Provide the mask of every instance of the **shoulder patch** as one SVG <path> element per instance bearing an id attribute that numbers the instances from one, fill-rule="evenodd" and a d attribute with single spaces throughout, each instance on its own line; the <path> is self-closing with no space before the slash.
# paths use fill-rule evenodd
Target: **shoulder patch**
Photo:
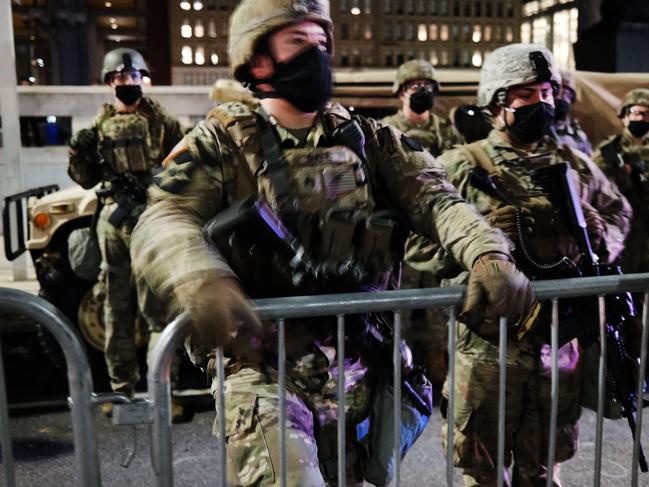
<path id="1" fill-rule="evenodd" d="M 420 152 L 424 150 L 423 146 L 417 141 L 414 139 L 402 133 L 401 138 L 402 145 L 408 148 L 413 151 Z"/>
<path id="2" fill-rule="evenodd" d="M 170 193 L 178 193 L 184 189 L 191 181 L 191 175 L 196 167 L 195 161 L 191 158 L 190 154 L 185 148 L 172 154 L 166 159 L 164 169 L 153 177 L 154 183 L 163 190 Z"/>

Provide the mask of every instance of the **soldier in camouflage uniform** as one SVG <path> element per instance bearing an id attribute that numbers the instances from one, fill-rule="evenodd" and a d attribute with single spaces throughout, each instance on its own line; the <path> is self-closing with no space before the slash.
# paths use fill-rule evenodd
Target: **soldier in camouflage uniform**
<path id="1" fill-rule="evenodd" d="M 424 60 L 411 60 L 399 66 L 391 92 L 401 100 L 402 108 L 395 114 L 384 118 L 382 122 L 398 129 L 419 143 L 434 156 L 438 156 L 455 145 L 464 141 L 450 120 L 440 117 L 433 112 L 434 96 L 440 90 L 433 66 Z M 441 386 L 446 375 L 447 367 L 446 359 L 447 338 L 446 317 L 443 311 L 438 309 L 426 309 L 403 314 L 404 336 L 412 346 L 415 361 L 426 365 L 428 376 L 435 386 Z M 430 241 L 420 235 L 412 234 L 407 242 L 401 287 L 410 289 L 436 287 L 439 285 L 438 280 L 430 271 L 434 248 Z"/>
<path id="2" fill-rule="evenodd" d="M 566 145 L 572 148 L 580 151 L 590 157 L 592 153 L 592 146 L 586 134 L 581 127 L 577 119 L 571 115 L 571 107 L 575 102 L 577 98 L 576 81 L 574 73 L 567 71 L 560 71 L 562 83 L 558 94 L 555 98 L 555 119 L 550 131 L 550 134 L 559 145 Z"/>
<path id="3" fill-rule="evenodd" d="M 576 261 L 579 255 L 575 241 L 543 190 L 531 177 L 534 169 L 567 160 L 571 163 L 591 239 L 603 262 L 614 260 L 621 253 L 631 214 L 627 201 L 589 158 L 568 148 L 559 148 L 551 138 L 544 136 L 554 117 L 554 94 L 559 88 L 560 76 L 551 54 L 545 47 L 529 44 L 512 44 L 495 50 L 487 57 L 482 68 L 477 102 L 492 113 L 493 130 L 486 139 L 448 151 L 439 159 L 447 170 L 449 179 L 466 199 L 520 248 L 523 244 L 517 232 L 515 217 L 517 208 L 521 208 L 528 247 L 537 260 L 544 263 L 555 262 L 561 255 Z M 577 447 L 577 421 L 579 417 L 580 350 L 575 338 L 559 349 L 560 376 L 555 471 L 548 473 L 546 468 L 550 411 L 550 350 L 544 339 L 530 332 L 518 340 L 512 327 L 507 351 L 507 380 L 505 441 L 506 467 L 513 465 L 513 473 L 505 472 L 504 478 L 519 486 L 545 485 L 547 475 L 553 475 L 554 485 L 559 485 L 559 464 L 574 455 Z M 465 486 L 491 486 L 496 484 L 499 370 L 498 322 L 488 320 L 481 323 L 460 322 L 457 329 L 455 435 L 454 465 L 463 469 Z M 439 251 L 437 274 L 448 278 L 441 284 L 465 282 L 466 272 L 457 273 L 455 261 L 445 257 L 445 251 Z M 508 202 L 474 186 L 470 177 L 475 167 L 484 168 Z M 549 326 L 549 318 L 542 312 L 535 329 L 542 330 Z M 529 269 L 527 261 L 516 251 L 517 264 L 523 269 Z"/>
<path id="4" fill-rule="evenodd" d="M 472 269 L 472 287 L 465 304 L 468 315 L 482 314 L 481 304 L 491 302 L 487 315 L 505 314 L 515 319 L 533 305 L 529 282 L 509 261 L 509 243 L 457 195 L 433 157 L 400 132 L 369 119 L 353 118 L 342 106 L 330 103 L 333 36 L 328 2 L 320 0 L 243 0 L 230 20 L 229 55 L 235 78 L 249 85 L 258 98 L 255 102 L 218 105 L 163 162 L 165 168 L 149 191 L 149 205 L 133 231 L 131 253 L 137 280 L 153 290 L 177 312 L 188 311 L 193 327 L 191 349 L 193 361 L 210 369 L 209 354 L 217 345 L 226 347 L 225 405 L 225 424 L 229 483 L 233 485 L 279 485 L 279 389 L 277 373 L 277 323 L 260 323 L 246 295 L 256 298 L 352 291 L 370 291 L 397 287 L 404 238 L 409 227 L 439 242 L 463 268 Z M 337 357 L 334 317 L 286 320 L 287 414 L 286 450 L 288 486 L 323 486 L 336 480 Z M 367 418 L 374 400 L 373 392 L 386 361 L 379 351 L 386 332 L 384 316 L 348 316 L 344 369 L 348 434 L 347 464 L 350 486 L 359 483 L 368 472 L 361 472 L 358 444 L 354 442 L 356 425 Z M 281 222 L 283 236 L 303 249 L 288 258 L 277 232 Z M 256 214 L 234 225 L 243 201 Z M 210 222 L 213 243 L 207 243 L 203 227 Z M 398 231 L 396 209 L 403 217 L 404 231 Z M 263 222 L 274 221 L 273 229 Z"/>
<path id="5" fill-rule="evenodd" d="M 626 94 L 618 111 L 618 117 L 622 119 L 624 127 L 622 133 L 608 138 L 598 146 L 594 158 L 599 167 L 617 184 L 620 190 L 630 202 L 634 213 L 630 232 L 625 242 L 625 248 L 619 260 L 620 265 L 625 273 L 638 273 L 649 272 L 649 122 L 649 89 L 633 89 Z M 639 358 L 642 326 L 638 315 L 629 332 L 633 351 Z M 637 310 L 642 309 L 642 293 L 634 294 Z"/>
<path id="6" fill-rule="evenodd" d="M 167 113 L 158 102 L 142 95 L 143 76 L 149 75 L 144 59 L 136 50 L 122 48 L 106 53 L 102 73 L 103 79 L 116 96 L 113 103 L 103 105 L 91 127 L 78 132 L 71 141 L 68 173 L 72 179 L 88 190 L 101 182 L 103 187 L 98 193 L 102 207 L 97 226 L 97 230 L 102 258 L 102 270 L 106 288 L 106 298 L 104 302 L 105 342 L 105 357 L 113 390 L 132 396 L 140 375 L 134 338 L 137 309 L 137 299 L 132 281 L 129 249 L 131 233 L 146 203 L 146 189 L 151 183 L 154 169 L 183 136 L 179 122 Z M 103 410 L 110 415 L 111 404 L 105 404 Z M 155 322 L 153 331 L 160 331 L 160 324 Z M 154 321 L 145 316 L 150 325 Z"/>

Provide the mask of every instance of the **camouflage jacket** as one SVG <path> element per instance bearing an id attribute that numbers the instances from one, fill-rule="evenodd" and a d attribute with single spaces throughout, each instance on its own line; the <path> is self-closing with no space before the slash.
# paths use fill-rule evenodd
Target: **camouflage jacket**
<path id="1" fill-rule="evenodd" d="M 593 149 L 587 135 L 581 127 L 577 119 L 571 117 L 566 123 L 556 124 L 551 127 L 551 137 L 560 145 L 566 145 L 572 148 L 580 151 L 590 157 L 592 155 Z"/>
<path id="2" fill-rule="evenodd" d="M 165 161 L 165 169 L 154 178 L 154 183 L 149 190 L 149 203 L 132 235 L 131 253 L 135 275 L 138 280 L 144 279 L 154 292 L 166 302 L 174 302 L 173 289 L 180 284 L 234 275 L 223 255 L 216 247 L 207 245 L 201 231 L 204 224 L 243 195 L 257 193 L 240 175 L 250 169 L 246 157 L 263 161 L 255 125 L 256 112 L 251 120 L 246 114 L 252 110 L 239 102 L 218 106 L 219 116 L 209 116 L 191 131 Z M 510 254 L 510 242 L 491 228 L 458 194 L 456 190 L 446 179 L 446 173 L 433 157 L 397 131 L 372 120 L 359 118 L 359 123 L 365 135 L 365 148 L 372 191 L 381 194 L 384 206 L 401 211 L 414 231 L 436 241 L 465 268 L 470 269 L 478 255 L 493 251 Z M 276 132 L 284 147 L 297 144 L 309 148 L 324 142 L 332 124 L 338 124 L 350 119 L 350 114 L 338 104 L 323 109 L 303 143 L 275 122 Z M 239 133 L 249 132 L 247 136 L 237 140 L 230 134 L 237 132 L 237 124 L 244 124 Z"/>
<path id="3" fill-rule="evenodd" d="M 158 163 L 183 138 L 183 131 L 180 124 L 176 118 L 168 114 L 164 108 L 156 101 L 147 97 L 142 97 L 136 113 L 144 115 L 149 122 L 149 131 L 151 135 L 151 140 L 157 145 L 152 152 L 160 155 Z M 98 164 L 96 159 L 88 159 L 87 154 L 96 154 L 100 149 L 99 144 L 100 134 L 97 134 L 97 138 L 92 147 L 85 147 L 81 150 L 76 150 L 74 154 L 70 152 L 68 174 L 72 179 L 86 189 L 91 188 L 106 178 Z M 111 104 L 105 103 L 101 108 L 90 129 L 97 132 L 106 121 L 117 114 L 116 108 Z M 146 171 L 138 176 L 141 182 L 148 186 L 151 181 L 151 171 Z M 75 146 L 76 134 L 71 141 L 71 146 Z"/>
<path id="4" fill-rule="evenodd" d="M 497 171 L 494 178 L 498 187 L 511 200 L 523 204 L 530 209 L 535 222 L 528 237 L 529 247 L 538 260 L 545 263 L 556 262 L 562 255 L 574 259 L 579 255 L 577 244 L 548 198 L 547 194 L 532 180 L 531 171 L 540 167 L 570 159 L 583 207 L 588 205 L 596 210 L 605 221 L 606 231 L 603 237 L 605 248 L 597 249 L 602 262 L 610 262 L 616 259 L 623 249 L 625 237 L 629 230 L 631 215 L 630 205 L 616 187 L 590 159 L 569 149 L 560 149 L 554 141 L 548 137 L 542 141 L 536 153 L 522 155 L 513 149 L 498 130 L 493 129 L 487 138 L 478 143 L 489 157 Z M 449 180 L 458 188 L 461 195 L 476 207 L 479 212 L 486 216 L 492 211 L 504 204 L 470 184 L 470 172 L 477 165 L 463 145 L 442 155 L 440 161 L 448 171 Z M 446 278 L 453 278 L 453 282 L 462 282 L 468 276 L 452 271 L 453 265 L 445 255 L 438 255 L 435 272 Z M 565 154 L 562 150 L 569 150 L 572 154 Z"/>
<path id="5" fill-rule="evenodd" d="M 642 145 L 635 145 L 625 130 L 621 135 L 609 137 L 598 146 L 594 156 L 594 161 L 604 172 L 615 183 L 631 204 L 634 214 L 630 232 L 625 244 L 625 248 L 620 260 L 624 272 L 649 272 L 649 139 Z M 609 157 L 604 156 L 609 153 Z"/>
<path id="6" fill-rule="evenodd" d="M 463 138 L 448 119 L 444 119 L 438 116 L 431 111 L 429 120 L 427 124 L 423 126 L 417 125 L 406 119 L 402 111 L 400 109 L 396 114 L 383 118 L 381 123 L 393 126 L 418 142 L 435 157 L 439 156 L 445 151 L 451 149 L 454 145 L 464 143 Z"/>
<path id="7" fill-rule="evenodd" d="M 463 138 L 448 119 L 444 119 L 431 112 L 429 122 L 426 126 L 418 126 L 406 119 L 403 113 L 400 109 L 396 114 L 383 118 L 382 123 L 393 126 L 418 142 L 432 154 L 436 157 L 440 155 L 445 151 L 450 149 L 455 145 L 463 143 Z M 429 270 L 432 265 L 431 261 L 434 257 L 436 246 L 429 240 L 421 235 L 411 234 L 407 242 L 406 248 L 405 263 L 417 270 L 422 271 Z"/>

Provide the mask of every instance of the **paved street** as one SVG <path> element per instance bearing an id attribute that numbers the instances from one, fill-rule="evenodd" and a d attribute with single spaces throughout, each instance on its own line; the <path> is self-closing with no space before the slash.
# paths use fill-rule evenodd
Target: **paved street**
<path id="1" fill-rule="evenodd" d="M 64 406 L 54 409 L 12 410 L 11 427 L 19 486 L 53 486 L 60 487 L 77 486 L 69 411 Z M 197 405 L 198 411 L 191 422 L 173 426 L 175 486 L 206 486 L 217 485 L 216 442 L 210 437 L 214 415 L 209 399 L 204 399 Z M 119 466 L 128 430 L 124 427 L 113 427 L 107 419 L 98 414 L 95 420 L 104 487 L 153 486 L 149 456 L 149 433 L 146 427 L 137 427 L 137 452 L 129 469 Z M 440 424 L 437 410 L 429 426 L 420 440 L 406 458 L 402 468 L 402 486 L 446 486 L 445 463 L 439 440 Z M 632 444 L 626 423 L 622 421 L 605 421 L 605 447 L 602 465 L 602 485 L 607 487 L 630 486 L 630 475 Z M 580 448 L 576 457 L 565 465 L 562 471 L 564 486 L 576 487 L 592 485 L 594 462 L 595 414 L 585 410 L 580 423 Z M 19 374 L 18 378 L 8 377 L 10 383 L 35 383 L 30 389 L 47 388 L 49 394 L 61 404 L 61 385 L 65 377 L 63 369 L 56 373 L 61 376 L 53 379 L 51 370 L 36 366 L 33 356 L 21 357 L 30 368 L 8 366 L 8 373 Z M 30 292 L 37 292 L 38 287 L 35 281 L 12 282 L 11 267 L 2 254 L 0 258 L 0 287 L 17 287 Z M 649 448 L 649 420 L 644 419 L 643 443 Z M 649 486 L 649 474 L 640 477 L 640 485 Z M 461 479 L 456 475 L 456 486 Z"/>

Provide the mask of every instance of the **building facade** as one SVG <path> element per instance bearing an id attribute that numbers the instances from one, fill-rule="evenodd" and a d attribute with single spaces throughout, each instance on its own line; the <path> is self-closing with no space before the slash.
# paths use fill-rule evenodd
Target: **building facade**
<path id="1" fill-rule="evenodd" d="M 334 62 L 336 70 L 395 67 L 407 60 L 417 58 L 425 59 L 439 67 L 480 67 L 487 52 L 501 45 L 520 41 L 521 1 L 471 0 L 333 0 L 331 4 L 331 12 L 335 27 L 336 52 Z M 172 84 L 210 84 L 220 77 L 228 77 L 227 39 L 229 18 L 238 0 L 169 0 L 172 77 Z"/>

